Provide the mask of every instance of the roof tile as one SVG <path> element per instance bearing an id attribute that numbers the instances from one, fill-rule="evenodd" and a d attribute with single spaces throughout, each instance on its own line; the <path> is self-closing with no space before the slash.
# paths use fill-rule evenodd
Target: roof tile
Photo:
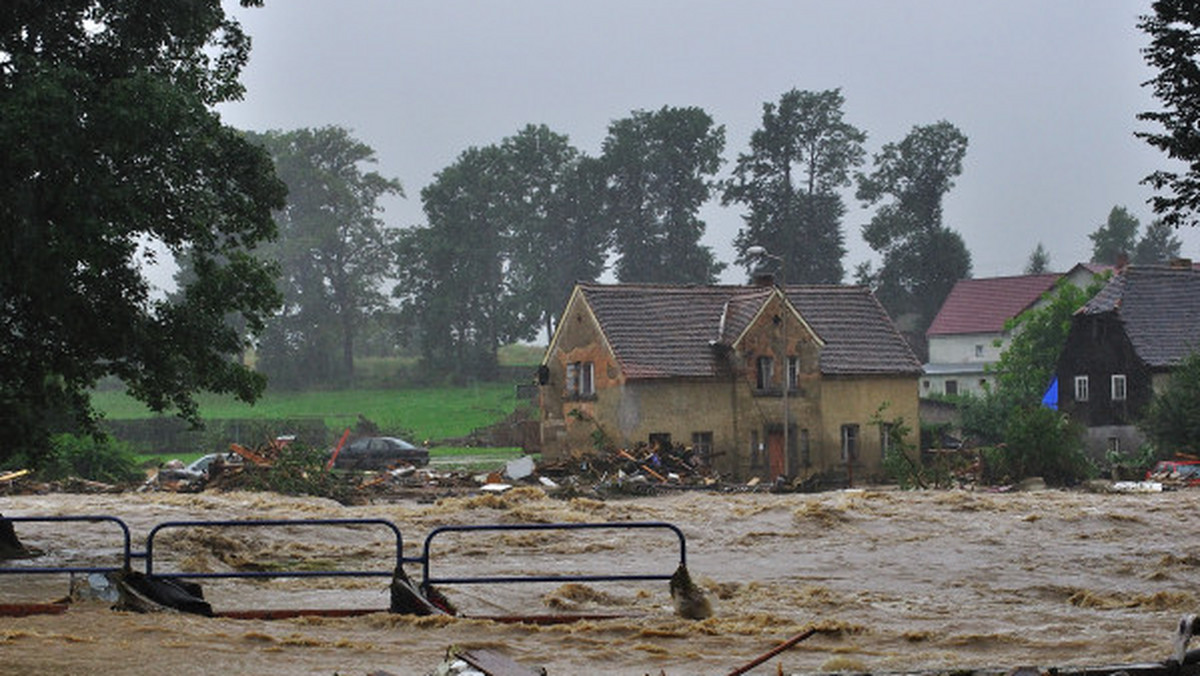
<path id="1" fill-rule="evenodd" d="M 1006 322 L 1037 302 L 1043 294 L 1052 289 L 1055 283 L 1062 275 L 1058 273 L 959 280 L 951 291 L 926 333 L 927 336 L 1002 332 Z"/>
<path id="2" fill-rule="evenodd" d="M 677 286 L 634 284 L 580 284 L 580 289 L 628 378 L 712 377 L 721 372 L 722 366 L 716 344 L 729 344 L 739 336 L 773 292 L 773 287 L 737 286 Z M 919 373 L 922 368 L 869 289 L 861 287 L 821 286 L 788 286 L 787 297 L 825 342 L 820 365 L 823 374 L 848 374 Z"/>
<path id="3" fill-rule="evenodd" d="M 1200 268 L 1173 268 L 1165 266 L 1130 266 L 1110 280 L 1108 284 L 1075 314 L 1081 315 L 1116 314 L 1124 326 L 1126 334 L 1139 358 L 1152 367 L 1171 367 L 1200 346 Z"/>

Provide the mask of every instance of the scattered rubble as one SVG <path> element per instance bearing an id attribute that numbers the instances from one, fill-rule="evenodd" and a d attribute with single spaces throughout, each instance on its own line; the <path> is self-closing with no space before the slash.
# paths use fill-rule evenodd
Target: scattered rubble
<path id="1" fill-rule="evenodd" d="M 431 502 L 442 497 L 475 493 L 502 493 L 519 486 L 535 486 L 558 498 L 647 495 L 680 490 L 705 490 L 721 492 L 812 492 L 831 487 L 845 487 L 836 477 L 767 480 L 757 477 L 735 482 L 715 471 L 693 447 L 640 444 L 631 448 L 577 452 L 565 460 L 538 462 L 532 454 L 514 458 L 491 472 L 398 465 L 383 471 L 329 471 L 321 451 L 307 450 L 322 456 L 314 463 L 285 452 L 292 438 L 280 436 L 252 449 L 232 443 L 228 452 L 209 454 L 186 466 L 178 460 L 168 461 L 139 486 L 123 486 L 74 478 L 48 483 L 38 482 L 28 470 L 0 472 L 0 492 L 9 494 L 54 492 L 117 493 L 133 488 L 139 491 L 197 492 L 207 490 L 275 490 L 322 495 L 350 504 L 363 504 L 373 501 L 408 498 Z M 924 466 L 945 479 L 929 486 L 998 491 L 1045 490 L 1045 483 L 1036 477 L 1000 485 L 987 483 L 981 457 L 976 450 L 950 449 L 926 452 Z M 1084 490 L 1121 493 L 1154 492 L 1200 485 L 1200 474 L 1184 474 L 1175 469 L 1173 473 L 1148 473 L 1144 481 L 1120 481 L 1088 482 Z M 289 488 L 276 488 L 262 477 L 289 474 Z M 288 490 L 307 482 L 312 486 Z"/>

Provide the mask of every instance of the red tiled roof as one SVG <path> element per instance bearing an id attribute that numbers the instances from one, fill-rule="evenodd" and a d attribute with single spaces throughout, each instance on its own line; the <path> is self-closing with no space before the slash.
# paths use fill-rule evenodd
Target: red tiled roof
<path id="1" fill-rule="evenodd" d="M 724 370 L 719 346 L 732 344 L 774 292 L 774 287 L 736 286 L 679 286 L 632 284 L 580 284 L 580 289 L 628 378 L 714 377 Z M 861 287 L 819 286 L 791 286 L 787 288 L 788 298 L 825 343 L 820 363 L 822 373 L 837 374 L 920 373 L 921 366 L 870 291 Z"/>
<path id="2" fill-rule="evenodd" d="M 1005 322 L 1035 304 L 1042 295 L 1053 288 L 1061 273 L 959 280 L 948 296 L 926 333 L 927 336 L 1001 332 Z"/>

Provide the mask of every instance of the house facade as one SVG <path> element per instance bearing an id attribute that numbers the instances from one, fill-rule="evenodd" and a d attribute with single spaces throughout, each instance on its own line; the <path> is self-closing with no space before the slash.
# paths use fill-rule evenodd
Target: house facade
<path id="1" fill-rule="evenodd" d="M 918 430 L 916 383 L 921 367 L 868 288 L 833 286 L 692 286 L 580 284 L 574 289 L 542 362 L 540 394 L 543 458 L 560 459 L 606 447 L 627 448 L 642 443 L 684 444 L 720 474 L 742 480 L 754 477 L 803 479 L 818 475 L 847 475 L 863 479 L 880 477 L 887 435 L 871 420 L 884 404 L 883 420 L 904 419 L 916 444 Z"/>
<path id="2" fill-rule="evenodd" d="M 1136 425 L 1154 395 L 1164 388 L 1174 367 L 1187 355 L 1200 348 L 1200 270 L 1186 259 L 1162 266 L 1129 266 L 1112 277 L 1104 288 L 1073 316 L 1068 339 L 1057 364 L 1058 408 L 1086 426 L 1085 444 L 1089 452 L 1100 458 L 1106 451 L 1131 452 L 1145 441 Z"/>
<path id="3" fill-rule="evenodd" d="M 1038 308 L 1045 303 L 1044 297 L 1061 279 L 1085 289 L 1096 277 L 1112 267 L 1093 264 L 1079 264 L 1066 273 L 1054 273 L 959 280 L 946 299 L 926 333 L 929 355 L 921 382 L 920 396 L 973 394 L 979 396 L 995 385 L 995 376 L 989 369 L 998 362 L 1000 355 L 1008 346 L 1011 336 L 1005 325 L 1026 310 Z"/>

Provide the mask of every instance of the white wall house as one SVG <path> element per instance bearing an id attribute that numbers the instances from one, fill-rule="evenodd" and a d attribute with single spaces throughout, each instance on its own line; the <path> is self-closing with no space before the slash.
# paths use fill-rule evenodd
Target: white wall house
<path id="1" fill-rule="evenodd" d="M 1004 324 L 1026 310 L 1038 307 L 1045 302 L 1041 299 L 1062 277 L 1081 288 L 1090 284 L 1096 275 L 1112 268 L 1091 264 L 1079 264 L 1066 273 L 1053 273 L 960 280 L 952 290 L 927 332 L 929 359 L 920 382 L 920 396 L 980 394 L 995 384 L 995 377 L 987 368 L 996 364 L 1011 338 Z"/>

